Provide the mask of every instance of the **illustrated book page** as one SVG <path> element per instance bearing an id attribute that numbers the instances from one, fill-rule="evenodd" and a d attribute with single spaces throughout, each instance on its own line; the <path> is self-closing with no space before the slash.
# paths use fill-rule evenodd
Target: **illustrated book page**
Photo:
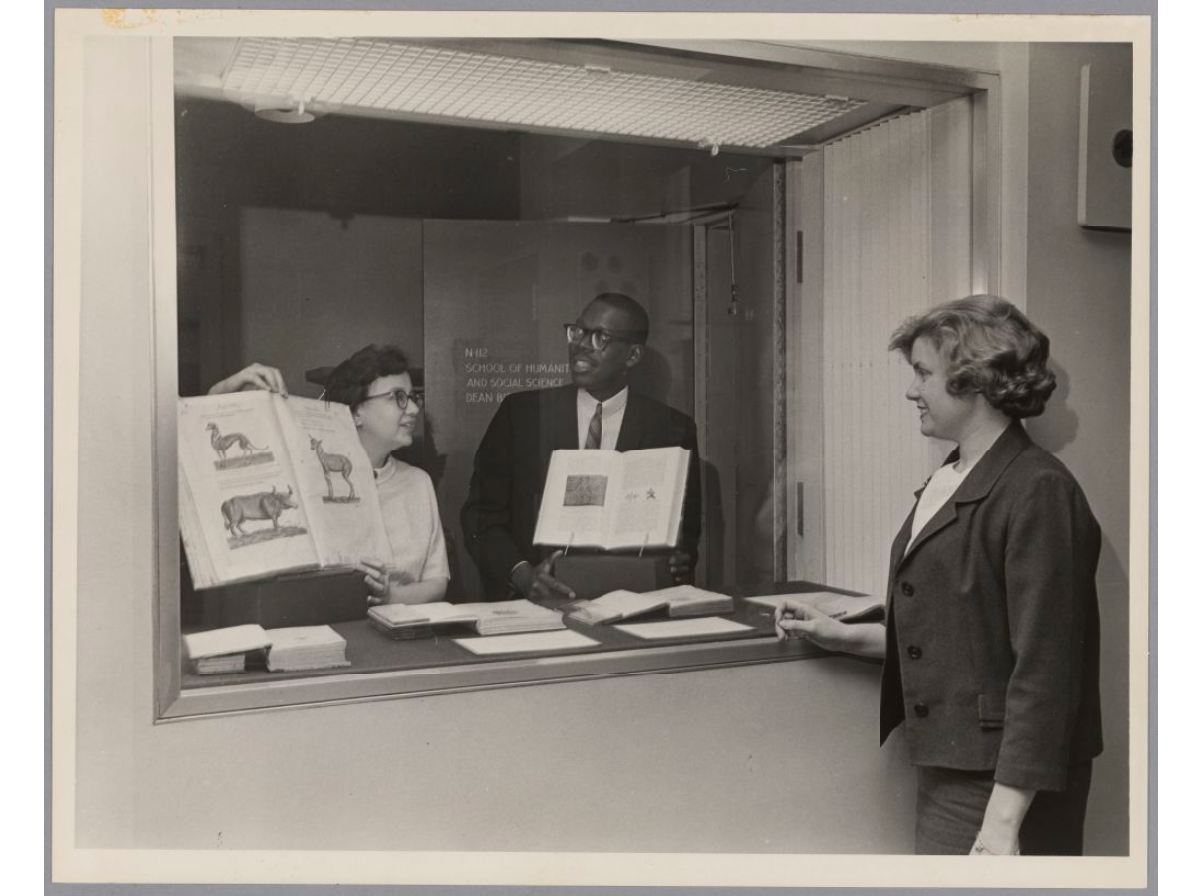
<path id="1" fill-rule="evenodd" d="M 249 391 L 232 394 L 180 399 L 178 407 L 180 526 L 195 587 L 202 588 L 318 568 L 350 567 L 362 555 L 391 559 L 369 459 L 359 441 L 346 406 L 300 397 L 285 398 L 267 391 Z"/>
<path id="2" fill-rule="evenodd" d="M 622 452 L 602 450 L 556 450 L 552 454 L 534 539 L 535 544 L 612 550 L 673 547 L 678 541 L 690 451 L 680 448 L 661 448 Z"/>
<path id="3" fill-rule="evenodd" d="M 297 486 L 311 522 L 319 560 L 322 567 L 347 567 L 368 556 L 390 562 L 394 559 L 387 538 L 371 463 L 360 441 L 348 408 L 339 403 L 293 396 L 286 399 L 284 411 L 296 425 L 283 426 L 284 436 L 295 464 Z"/>

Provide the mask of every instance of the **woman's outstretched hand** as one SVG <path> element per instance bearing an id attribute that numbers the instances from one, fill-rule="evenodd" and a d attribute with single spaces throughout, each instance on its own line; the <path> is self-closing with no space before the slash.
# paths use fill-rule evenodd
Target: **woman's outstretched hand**
<path id="1" fill-rule="evenodd" d="M 874 659 L 883 659 L 885 652 L 885 627 L 878 623 L 866 623 L 848 624 L 838 621 L 810 605 L 786 598 L 776 607 L 775 620 L 776 635 L 783 641 L 790 638 L 807 640 L 828 651 L 846 653 Z"/>
<path id="2" fill-rule="evenodd" d="M 283 375 L 277 368 L 257 363 L 253 363 L 213 385 L 207 394 L 223 394 L 236 392 L 245 389 L 255 389 L 276 392 L 286 397 L 288 392 Z"/>
<path id="3" fill-rule="evenodd" d="M 811 606 L 787 598 L 775 608 L 775 629 L 779 640 L 796 639 L 807 640 L 826 650 L 835 651 L 845 650 L 848 626 L 832 618 Z"/>

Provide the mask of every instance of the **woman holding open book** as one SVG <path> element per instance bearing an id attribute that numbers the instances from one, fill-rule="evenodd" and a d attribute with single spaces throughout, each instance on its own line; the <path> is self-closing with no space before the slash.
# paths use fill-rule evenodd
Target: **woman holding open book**
<path id="1" fill-rule="evenodd" d="M 1102 750 L 1098 685 L 1098 613 L 1095 580 L 1101 534 L 1081 488 L 1062 462 L 1032 442 L 1020 420 L 1041 414 L 1056 384 L 1049 364 L 1049 339 L 1010 303 L 992 296 L 976 296 L 945 304 L 904 323 L 891 338 L 890 349 L 901 351 L 915 373 L 905 396 L 919 408 L 921 433 L 957 445 L 926 483 L 892 547 L 886 625 L 845 625 L 800 604 L 783 603 L 776 614 L 779 637 L 804 637 L 828 649 L 882 658 L 881 738 L 902 723 L 918 775 L 916 851 L 927 854 L 1080 854 L 1092 760 Z"/>
<path id="2" fill-rule="evenodd" d="M 438 507 L 431 480 L 424 471 L 395 459 L 391 453 L 412 444 L 422 401 L 420 394 L 415 392 L 406 357 L 398 348 L 368 345 L 337 366 L 326 382 L 324 398 L 348 405 L 362 445 L 374 469 L 377 490 L 392 557 L 388 560 L 369 556 L 361 558 L 356 566 L 363 572 L 369 603 L 423 603 L 443 600 L 449 581 L 449 569 Z M 265 365 L 252 364 L 210 388 L 210 394 L 232 392 L 250 387 L 288 394 L 281 371 Z"/>

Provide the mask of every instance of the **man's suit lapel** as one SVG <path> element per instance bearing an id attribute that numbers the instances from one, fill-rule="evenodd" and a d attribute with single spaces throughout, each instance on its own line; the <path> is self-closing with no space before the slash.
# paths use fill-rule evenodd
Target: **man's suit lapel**
<path id="1" fill-rule="evenodd" d="M 640 448 L 645 428 L 646 406 L 638 395 L 631 390 L 628 394 L 626 406 L 615 450 L 624 451 Z"/>
<path id="2" fill-rule="evenodd" d="M 544 456 L 549 457 L 549 451 L 563 449 L 573 450 L 579 448 L 577 408 L 577 388 L 573 384 L 569 385 L 551 390 L 547 394 L 548 401 L 543 411 L 543 419 L 544 433 L 548 436 L 549 444 Z"/>
<path id="3" fill-rule="evenodd" d="M 551 453 L 560 449 L 576 449 L 580 444 L 577 428 L 575 409 L 575 385 L 567 385 L 541 392 L 538 401 L 538 420 L 533 422 L 538 429 L 538 438 L 541 448 L 538 458 L 529 458 L 529 462 L 540 464 L 540 477 L 544 481 Z"/>

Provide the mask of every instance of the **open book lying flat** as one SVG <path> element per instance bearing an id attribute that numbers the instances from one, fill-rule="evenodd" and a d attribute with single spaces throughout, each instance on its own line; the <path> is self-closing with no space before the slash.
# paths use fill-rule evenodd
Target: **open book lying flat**
<path id="1" fill-rule="evenodd" d="M 884 602 L 882 598 L 871 596 L 847 595 L 824 591 L 747 597 L 746 602 L 772 608 L 778 607 L 785 599 L 810 606 L 832 618 L 844 622 L 870 621 L 884 618 Z"/>
<path id="2" fill-rule="evenodd" d="M 681 448 L 659 448 L 620 452 L 613 450 L 556 450 L 552 453 L 533 541 L 537 545 L 594 548 L 605 550 L 674 548 L 678 541 L 691 451 Z"/>
<path id="3" fill-rule="evenodd" d="M 247 392 L 179 399 L 178 408 L 180 527 L 194 586 L 204 588 L 273 576 L 280 573 L 352 567 L 360 557 L 391 558 L 371 466 L 346 405 L 261 391 Z"/>
<path id="4" fill-rule="evenodd" d="M 387 604 L 372 607 L 368 612 L 368 620 L 373 627 L 392 638 L 401 639 L 430 636 L 437 630 L 459 627 L 471 627 L 480 635 L 491 635 L 552 630 L 565 628 L 561 613 L 522 599 L 517 600 L 458 604 L 439 602 L 413 605 Z"/>
<path id="5" fill-rule="evenodd" d="M 733 612 L 733 600 L 730 596 L 697 588 L 690 585 L 682 585 L 639 594 L 623 590 L 613 591 L 592 600 L 576 601 L 564 608 L 564 612 L 572 619 L 591 624 L 605 624 L 663 611 L 670 617 L 688 617 Z"/>

